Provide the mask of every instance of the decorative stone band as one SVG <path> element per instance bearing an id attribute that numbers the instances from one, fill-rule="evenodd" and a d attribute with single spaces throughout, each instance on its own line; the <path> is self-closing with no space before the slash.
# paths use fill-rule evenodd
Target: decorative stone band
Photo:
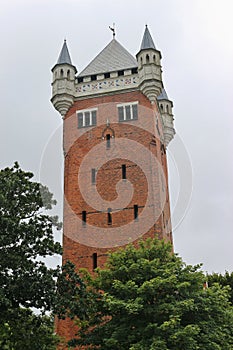
<path id="1" fill-rule="evenodd" d="M 135 76 L 120 77 L 112 79 L 108 79 L 101 81 L 96 81 L 90 82 L 80 83 L 75 86 L 76 88 L 76 97 L 79 97 L 92 95 L 96 94 L 100 92 L 106 92 L 106 93 L 124 89 L 137 88 L 138 86 L 138 75 L 133 75 Z"/>

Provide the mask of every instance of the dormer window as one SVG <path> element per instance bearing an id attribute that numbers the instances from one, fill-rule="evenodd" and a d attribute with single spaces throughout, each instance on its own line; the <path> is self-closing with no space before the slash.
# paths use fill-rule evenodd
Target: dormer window
<path id="1" fill-rule="evenodd" d="M 78 123 L 78 128 L 80 128 L 92 126 L 96 125 L 97 109 L 91 109 L 89 110 L 85 110 L 77 111 Z"/>
<path id="2" fill-rule="evenodd" d="M 118 112 L 119 122 L 127 121 L 132 120 L 137 120 L 138 118 L 138 102 L 131 102 L 133 103 L 121 104 L 117 105 L 118 109 Z"/>

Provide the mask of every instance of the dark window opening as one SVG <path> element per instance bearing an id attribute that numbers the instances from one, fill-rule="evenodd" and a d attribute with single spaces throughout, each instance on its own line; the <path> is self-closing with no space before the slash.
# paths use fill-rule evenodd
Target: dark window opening
<path id="1" fill-rule="evenodd" d="M 110 73 L 105 73 L 104 76 L 104 78 L 110 78 Z"/>
<path id="2" fill-rule="evenodd" d="M 82 211 L 82 224 L 85 228 L 86 224 L 86 211 Z"/>
<path id="3" fill-rule="evenodd" d="M 118 70 L 118 76 L 123 76 L 124 74 L 124 70 L 120 70 L 119 72 Z"/>
<path id="4" fill-rule="evenodd" d="M 92 111 L 92 125 L 96 125 L 96 114 L 97 116 L 96 110 L 94 111 Z"/>
<path id="5" fill-rule="evenodd" d="M 67 78 L 70 79 L 70 70 L 68 70 L 67 73 Z"/>
<path id="6" fill-rule="evenodd" d="M 83 113 L 78 113 L 78 128 L 84 127 L 83 126 Z"/>
<path id="7" fill-rule="evenodd" d="M 91 125 L 90 120 L 90 112 L 86 112 L 84 113 L 85 119 L 85 126 L 87 126 Z"/>
<path id="8" fill-rule="evenodd" d="M 146 63 L 149 63 L 149 55 L 146 55 Z"/>
<path id="9" fill-rule="evenodd" d="M 112 209 L 110 208 L 108 208 L 108 214 L 107 212 L 108 216 L 108 225 L 111 225 L 112 223 Z"/>
<path id="10" fill-rule="evenodd" d="M 95 110 L 91 110 L 89 111 L 78 112 L 77 114 L 78 118 L 78 128 L 88 127 L 91 126 L 96 125 L 97 115 L 97 111 Z"/>
<path id="11" fill-rule="evenodd" d="M 132 109 L 133 117 L 132 115 L 133 118 L 131 119 L 136 119 L 134 120 L 138 119 L 138 107 L 135 103 L 133 106 L 132 104 Z"/>
<path id="12" fill-rule="evenodd" d="M 107 144 L 106 142 L 106 148 L 109 149 L 110 147 L 110 140 L 111 136 L 112 135 L 108 134 L 106 136 L 106 140 Z"/>
<path id="13" fill-rule="evenodd" d="M 160 105 L 161 111 L 163 111 L 163 105 L 162 104 Z"/>
<path id="14" fill-rule="evenodd" d="M 93 81 L 97 80 L 97 75 L 91 75 L 91 81 Z"/>
<path id="15" fill-rule="evenodd" d="M 94 271 L 97 267 L 97 253 L 93 253 L 92 257 L 93 261 L 93 269 Z"/>
<path id="16" fill-rule="evenodd" d="M 134 205 L 134 220 L 138 220 L 138 205 Z"/>
<path id="17" fill-rule="evenodd" d="M 122 179 L 126 179 L 126 166 L 124 163 L 122 166 Z"/>
<path id="18" fill-rule="evenodd" d="M 63 69 L 61 69 L 60 72 L 60 76 L 63 77 L 64 73 Z"/>
<path id="19" fill-rule="evenodd" d="M 96 182 L 96 169 L 93 168 L 91 171 L 91 180 L 92 184 L 95 184 Z"/>
<path id="20" fill-rule="evenodd" d="M 124 121 L 124 111 L 123 106 L 119 107 L 118 108 L 119 121 Z"/>
<path id="21" fill-rule="evenodd" d="M 82 83 L 83 81 L 83 77 L 79 77 L 78 79 L 78 83 Z"/>
<path id="22" fill-rule="evenodd" d="M 138 69 L 137 68 L 133 68 L 132 70 L 132 74 L 136 74 L 138 71 Z"/>
<path id="23" fill-rule="evenodd" d="M 168 105 L 166 105 L 166 109 L 167 113 L 169 113 L 169 109 Z"/>
<path id="24" fill-rule="evenodd" d="M 131 118 L 131 110 L 130 105 L 126 105 L 128 106 L 125 106 L 126 120 L 130 120 Z"/>
<path id="25" fill-rule="evenodd" d="M 134 103 L 135 104 L 128 104 L 120 106 L 118 106 L 118 113 L 119 121 L 122 122 L 122 121 L 137 120 L 138 118 L 138 105 Z"/>

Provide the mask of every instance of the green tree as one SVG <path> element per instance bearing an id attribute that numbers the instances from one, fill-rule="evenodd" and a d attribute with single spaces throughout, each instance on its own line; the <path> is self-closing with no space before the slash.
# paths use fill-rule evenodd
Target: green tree
<path id="1" fill-rule="evenodd" d="M 216 273 L 210 274 L 207 275 L 207 278 L 209 286 L 211 286 L 215 283 L 217 283 L 221 285 L 222 286 L 228 286 L 231 288 L 230 291 L 230 301 L 233 306 L 233 272 L 229 273 L 227 270 L 224 275 Z"/>
<path id="2" fill-rule="evenodd" d="M 0 324 L 0 348 L 3 350 L 32 350 L 55 350 L 59 340 L 54 333 L 54 322 L 53 318 L 46 316 L 37 315 L 33 314 L 31 310 L 20 308 L 15 309 L 10 309 L 5 316 L 5 322 Z"/>
<path id="3" fill-rule="evenodd" d="M 50 338 L 50 344 L 54 344 L 53 325 L 48 317 L 33 314 L 29 308 L 38 308 L 42 314 L 55 308 L 56 294 L 56 279 L 60 274 L 60 268 L 48 268 L 45 263 L 45 258 L 62 252 L 60 244 L 54 241 L 53 229 L 60 229 L 61 227 L 57 217 L 46 214 L 56 203 L 48 188 L 32 181 L 33 174 L 20 169 L 16 162 L 12 168 L 6 168 L 0 171 L 0 340 L 1 348 L 12 349 L 51 349 L 47 345 Z M 24 335 L 20 341 L 18 334 Z M 41 346 L 44 340 L 45 347 Z M 36 344 L 41 344 L 38 348 Z"/>
<path id="4" fill-rule="evenodd" d="M 76 299 L 73 303 L 72 316 L 79 327 L 77 338 L 70 341 L 70 345 L 75 346 L 79 344 L 85 345 L 91 349 L 132 350 L 150 350 L 154 349 L 165 350 L 192 350 L 196 349 L 215 350 L 229 350 L 233 348 L 233 311 L 228 299 L 229 287 L 220 287 L 217 283 L 206 289 L 202 288 L 206 278 L 200 270 L 200 266 L 188 266 L 176 255 L 172 253 L 171 246 L 156 239 L 140 243 L 138 249 L 131 246 L 111 254 L 105 269 L 97 269 L 96 275 L 92 277 L 86 272 L 82 271 L 85 293 L 78 291 Z M 75 305 L 79 305 L 78 312 L 74 315 Z"/>

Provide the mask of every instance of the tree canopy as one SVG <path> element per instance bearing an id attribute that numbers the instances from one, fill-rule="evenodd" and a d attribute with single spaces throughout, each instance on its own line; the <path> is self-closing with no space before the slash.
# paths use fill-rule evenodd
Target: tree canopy
<path id="1" fill-rule="evenodd" d="M 200 270 L 200 266 L 194 266 L 186 265 L 177 255 L 173 254 L 170 245 L 155 239 L 143 242 L 136 248 L 132 246 L 110 254 L 107 265 L 105 269 L 97 269 L 95 276 L 91 276 L 88 272 L 81 271 L 82 276 L 85 286 L 86 293 L 77 290 L 76 298 L 71 309 L 72 316 L 79 327 L 77 338 L 70 341 L 70 345 L 85 345 L 91 349 L 150 350 L 154 349 L 165 350 L 194 350 L 198 349 L 213 350 L 229 350 L 233 348 L 233 314 L 232 307 L 229 302 L 229 287 L 220 287 L 217 283 L 209 288 L 203 288 L 206 277 Z M 79 305 L 78 311 L 75 315 L 75 308 Z"/>
<path id="2" fill-rule="evenodd" d="M 233 272 L 229 273 L 227 270 L 224 275 L 222 274 L 217 273 L 209 274 L 207 276 L 209 286 L 211 286 L 215 283 L 219 283 L 222 286 L 228 286 L 231 288 L 229 298 L 230 296 L 230 301 L 233 306 Z"/>
<path id="3" fill-rule="evenodd" d="M 48 340 L 50 338 L 50 345 L 54 344 L 53 326 L 51 320 L 47 317 L 33 314 L 29 308 L 37 308 L 42 314 L 54 309 L 56 297 L 56 279 L 60 272 L 60 268 L 48 268 L 45 263 L 45 258 L 62 252 L 60 244 L 54 241 L 54 229 L 60 229 L 61 225 L 56 217 L 46 214 L 56 203 L 47 187 L 32 181 L 33 174 L 22 170 L 16 162 L 12 168 L 6 168 L 0 171 L 0 343 L 2 349 L 49 349 Z M 46 346 L 42 347 L 43 340 Z M 36 347 L 39 343 L 41 347 Z"/>

